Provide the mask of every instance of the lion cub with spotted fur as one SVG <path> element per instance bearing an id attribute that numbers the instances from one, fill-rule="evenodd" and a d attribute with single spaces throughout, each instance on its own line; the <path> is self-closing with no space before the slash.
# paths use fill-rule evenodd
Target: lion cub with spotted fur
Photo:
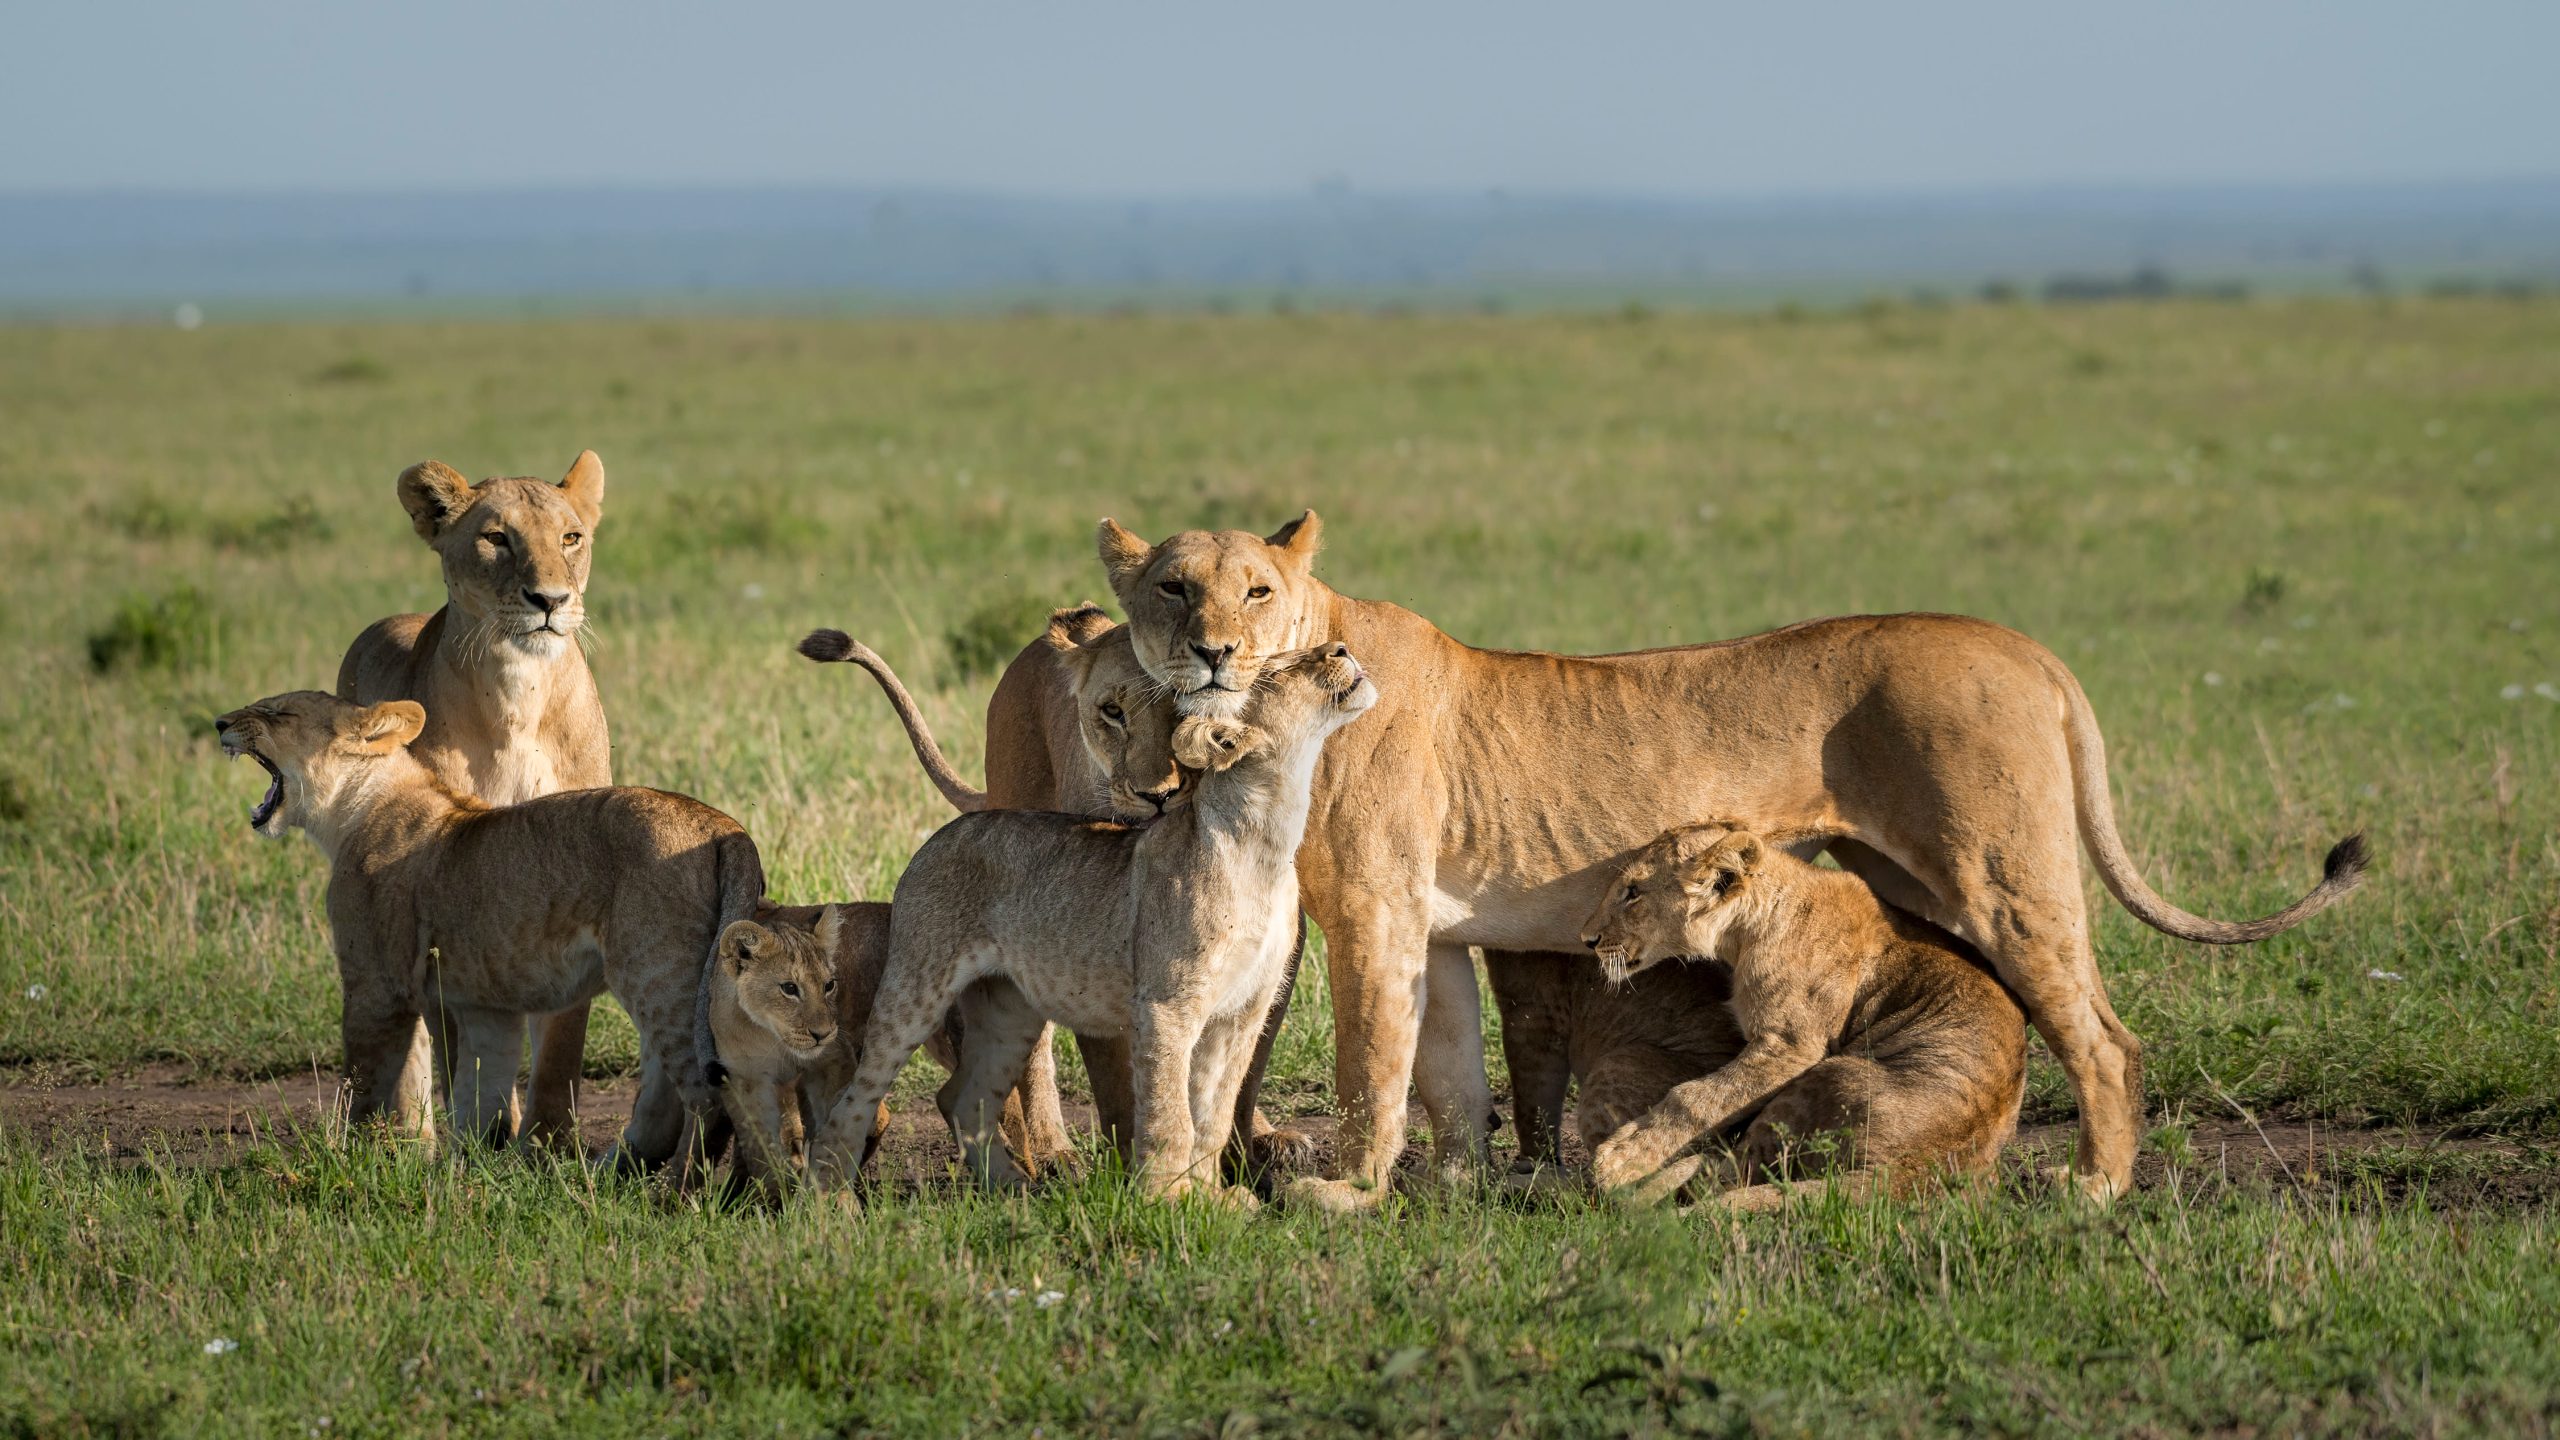
<path id="1" fill-rule="evenodd" d="M 1764 1173 L 1778 1180 L 1718 1196 L 1734 1208 L 1769 1208 L 1789 1193 L 1783 1175 L 1801 1160 L 1802 1141 L 1834 1135 L 1852 1189 L 1869 1188 L 1882 1168 L 1896 1193 L 1908 1193 L 1935 1176 L 1985 1174 L 2015 1129 L 2025 1083 L 2025 1016 L 1976 951 L 1960 939 L 1884 902 L 1856 875 L 1813 866 L 1736 827 L 1703 823 L 1671 830 L 1637 853 L 1586 926 L 1585 938 L 1613 982 L 1677 956 L 1709 957 L 1731 964 L 1731 1009 L 1745 1039 L 1740 1054 L 1710 1073 L 1672 1086 L 1656 1104 L 1595 1147 L 1592 1176 L 1600 1187 L 1653 1198 L 1680 1188 L 1706 1164 L 1681 1154 L 1741 1118 L 1752 1116 L 1739 1151 L 1708 1173 L 1710 1183 L 1735 1183 Z"/>
<path id="2" fill-rule="evenodd" d="M 892 899 L 890 951 L 852 1087 L 833 1111 L 811 1157 L 813 1174 L 844 1175 L 867 1144 L 876 1108 L 906 1059 L 956 1001 L 962 1006 L 962 1050 L 950 1115 L 966 1160 L 984 1183 L 1019 1185 L 1023 1176 L 989 1139 L 997 1101 L 1015 1082 L 1046 1018 L 1078 1031 L 1129 1037 L 1135 1107 L 1130 1163 L 1146 1193 L 1171 1196 L 1202 1188 L 1243 1204 L 1251 1192 L 1218 1186 L 1217 1166 L 1251 1054 L 1296 944 L 1298 903 L 1295 854 L 1305 830 L 1315 769 L 1327 738 L 1375 705 L 1378 693 L 1346 646 L 1331 644 L 1295 654 L 1266 671 L 1239 718 L 1185 717 L 1171 735 L 1174 759 L 1200 775 L 1188 801 L 1142 829 L 1041 812 L 987 811 L 963 816 L 935 832 L 909 864 Z"/>
<path id="3" fill-rule="evenodd" d="M 385 1113 L 405 1132 L 433 1135 L 423 1017 L 441 1013 L 449 1024 L 435 1027 L 457 1130 L 503 1143 L 528 1017 L 581 1007 L 608 989 L 631 1017 L 642 1044 L 642 1084 L 613 1159 L 624 1169 L 655 1169 L 683 1150 L 690 1158 L 717 1112 L 695 1051 L 694 1020 L 705 968 L 723 923 L 748 917 L 765 888 L 756 845 L 731 817 L 687 797 L 632 787 L 575 790 L 496 807 L 454 791 L 409 750 L 426 721 L 422 706 L 406 700 L 360 705 L 320 692 L 290 692 L 223 715 L 215 726 L 226 754 L 255 760 L 271 782 L 248 816 L 253 830 L 269 840 L 303 828 L 331 862 L 326 902 L 342 986 L 342 1031 L 355 1120 Z"/>

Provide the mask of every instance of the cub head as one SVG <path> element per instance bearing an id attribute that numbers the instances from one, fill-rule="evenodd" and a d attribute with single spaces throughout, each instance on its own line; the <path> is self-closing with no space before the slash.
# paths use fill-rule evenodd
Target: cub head
<path id="1" fill-rule="evenodd" d="M 1289 756 L 1322 741 L 1372 708 L 1379 692 L 1344 644 L 1329 643 L 1275 656 L 1262 672 L 1241 719 L 1192 714 L 1181 718 L 1173 732 L 1172 749 L 1176 762 L 1190 771 L 1218 773 L 1253 755 Z"/>
<path id="2" fill-rule="evenodd" d="M 368 773 L 402 750 L 424 728 L 425 710 L 413 701 L 392 701 L 366 707 L 321 692 L 305 691 L 274 696 L 223 715 L 214 726 L 226 755 L 253 759 L 268 776 L 267 792 L 250 807 L 249 824 L 262 837 L 279 840 L 291 828 L 306 828 L 332 814 L 339 800 L 361 788 Z"/>
<path id="3" fill-rule="evenodd" d="M 1615 984 L 1667 958 L 1716 956 L 1725 932 L 1737 913 L 1757 895 L 1766 864 L 1767 848 L 1758 836 L 1720 822 L 1672 829 L 1639 851 L 1618 873 L 1610 892 L 1584 926 L 1584 942 L 1601 960 L 1605 976 Z"/>
<path id="4" fill-rule="evenodd" d="M 595 452 L 585 451 L 557 486 L 531 477 L 493 478 L 472 485 L 451 468 L 433 460 L 414 465 L 400 475 L 397 490 L 419 536 L 439 554 L 453 620 L 475 638 L 505 645 L 540 659 L 558 658 L 583 623 L 593 531 L 600 518 L 606 472 Z"/>
<path id="5" fill-rule="evenodd" d="M 1155 818 L 1186 795 L 1192 782 L 1172 757 L 1172 730 L 1178 719 L 1168 687 L 1146 673 L 1134 655 L 1129 626 L 1116 626 L 1079 645 L 1054 623 L 1047 642 L 1058 648 L 1073 688 L 1080 738 L 1103 780 L 1112 817 L 1132 824 Z"/>
<path id="6" fill-rule="evenodd" d="M 790 925 L 765 926 L 745 919 L 724 927 L 716 943 L 715 963 L 733 982 L 729 990 L 742 1017 L 766 1032 L 801 1064 L 815 1060 L 834 1038 L 838 1026 L 834 1001 L 837 985 L 834 956 L 842 922 L 841 912 L 830 904 L 821 913 L 814 929 Z"/>
<path id="7" fill-rule="evenodd" d="M 1310 574 L 1319 543 L 1320 521 L 1312 509 L 1266 538 L 1239 531 L 1186 531 L 1152 545 L 1110 519 L 1100 522 L 1097 546 L 1111 585 L 1125 610 L 1138 661 L 1150 675 L 1171 685 L 1181 711 L 1234 718 L 1242 713 L 1255 683 L 1276 656 L 1314 641 L 1323 634 L 1323 587 Z"/>

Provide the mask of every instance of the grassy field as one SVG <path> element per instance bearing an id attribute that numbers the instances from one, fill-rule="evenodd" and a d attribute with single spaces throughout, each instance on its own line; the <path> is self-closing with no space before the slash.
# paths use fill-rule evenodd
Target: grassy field
<path id="1" fill-rule="evenodd" d="M 312 847 L 260 845 L 241 824 L 261 778 L 219 761 L 209 717 L 264 693 L 329 684 L 346 640 L 378 614 L 436 604 L 435 568 L 391 496 L 403 464 L 555 475 L 592 445 L 612 475 L 590 603 L 619 779 L 696 793 L 749 825 L 786 899 L 884 896 L 913 844 L 946 816 L 868 683 L 790 655 L 811 625 L 841 625 L 890 656 L 970 772 L 989 673 L 1051 605 L 1104 596 L 1091 525 L 1271 527 L 1309 504 L 1325 513 L 1333 585 L 1409 605 L 1469 642 L 1592 651 L 1734 635 L 1819 613 L 1923 608 L 1982 614 L 2037 635 L 2077 670 L 2107 729 L 2122 825 L 2155 886 L 2186 907 L 2236 918 L 2299 892 L 2336 835 L 2369 831 L 2376 878 L 2347 908 L 2255 950 L 2208 951 L 2144 931 L 2090 885 L 2102 970 L 2147 1051 L 2155 1140 L 2174 1176 L 2101 1217 L 2020 1192 L 1931 1209 L 1838 1204 L 1747 1224 L 1418 1200 L 1368 1226 L 1150 1211 L 1097 1181 L 1010 1203 L 903 1200 L 865 1216 L 727 1217 L 508 1163 L 463 1171 L 289 1136 L 219 1163 L 107 1164 L 19 1134 L 0 1141 L 0 1433 L 311 1430 L 1151 1430 L 1520 1428 L 2548 1430 L 2560 1415 L 2560 1159 L 2560 303 L 2451 301 L 1872 310 L 1826 317 L 1137 316 L 0 330 L 0 1005 L 0 1077 L 17 1086 L 152 1073 L 228 1083 L 334 1064 L 336 999 Z M 2230 1179 L 2185 1137 L 2243 1115 L 2406 1135 L 2396 1160 L 2298 1185 Z M 1281 1109 L 1324 1108 L 1330 1023 L 1311 985 L 1274 1066 Z M 2057 1073 L 2039 1060 L 2030 1111 L 2069 1118 Z M 599 1074 L 633 1059 L 618 1021 L 590 1051 Z"/>

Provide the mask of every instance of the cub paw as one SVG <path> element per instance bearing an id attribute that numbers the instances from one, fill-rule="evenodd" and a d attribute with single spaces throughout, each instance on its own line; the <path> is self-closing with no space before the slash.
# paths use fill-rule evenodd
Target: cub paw
<path id="1" fill-rule="evenodd" d="M 1288 1185 L 1282 1193 L 1285 1207 L 1335 1215 L 1364 1213 L 1374 1210 L 1383 1202 L 1384 1193 L 1381 1189 L 1352 1182 L 1318 1177 L 1302 1177 Z"/>
<path id="2" fill-rule="evenodd" d="M 1293 1124 L 1271 1126 L 1253 1135 L 1246 1144 L 1247 1158 L 1254 1169 L 1267 1174 L 1304 1170 L 1314 1163 L 1318 1147 L 1317 1138 L 1312 1132 Z"/>

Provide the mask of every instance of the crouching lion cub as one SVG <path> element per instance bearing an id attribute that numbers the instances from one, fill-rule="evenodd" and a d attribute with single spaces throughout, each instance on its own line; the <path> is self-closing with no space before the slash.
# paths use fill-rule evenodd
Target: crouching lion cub
<path id="1" fill-rule="evenodd" d="M 450 1027 L 435 1027 L 459 1131 L 503 1140 L 528 1017 L 581 1007 L 608 989 L 632 1017 L 642 1045 L 642 1083 L 613 1160 L 624 1169 L 656 1169 L 686 1145 L 688 1122 L 717 1119 L 693 1043 L 697 996 L 721 926 L 750 915 L 765 886 L 756 845 L 730 817 L 689 798 L 641 788 L 588 788 L 497 808 L 453 791 L 408 751 L 426 716 L 414 701 L 360 705 L 314 691 L 262 699 L 215 722 L 225 752 L 252 759 L 271 777 L 267 793 L 250 810 L 251 827 L 269 840 L 302 828 L 331 860 L 327 905 L 343 989 L 342 1027 L 355 1119 L 387 1113 L 404 1132 L 433 1135 L 420 1018 L 443 1012 Z"/>
<path id="2" fill-rule="evenodd" d="M 1804 1142 L 1828 1136 L 1852 1189 L 1871 1187 L 1880 1167 L 1895 1191 L 1908 1193 L 1934 1176 L 1982 1174 L 2014 1131 L 2025 1085 L 2025 1018 L 2018 1004 L 1965 942 L 1879 900 L 1862 879 L 1797 860 L 1750 833 L 1718 823 L 1673 829 L 1636 854 L 1586 927 L 1586 939 L 1614 981 L 1676 956 L 1712 957 L 1732 965 L 1732 1010 L 1746 1043 L 1729 1064 L 1670 1088 L 1654 1107 L 1595 1147 L 1592 1176 L 1600 1187 L 1651 1199 L 1678 1189 L 1705 1165 L 1681 1153 L 1756 1109 L 1737 1156 L 1725 1156 L 1706 1178 L 1719 1185 L 1767 1175 L 1779 1182 L 1725 1192 L 1720 1201 L 1735 1208 L 1767 1208 L 1784 1200 L 1786 1173 L 1805 1166 Z"/>
<path id="3" fill-rule="evenodd" d="M 1662 965 L 1612 984 L 1586 958 L 1544 953 L 1512 953 L 1491 972 L 1519 1142 L 1515 1168 L 1557 1177 L 1566 1089 L 1577 1082 L 1576 1130 L 1586 1148 L 1594 1149 L 1624 1124 L 1649 1112 L 1674 1086 L 1720 1069 L 1741 1051 L 1744 1041 L 1727 1005 L 1732 993 L 1724 967 L 1711 963 Z"/>
<path id="4" fill-rule="evenodd" d="M 961 1004 L 962 1050 L 951 1117 L 966 1159 L 984 1183 L 1021 1184 L 1021 1174 L 989 1139 L 997 1101 L 1015 1083 L 1046 1016 L 1082 1033 L 1127 1036 L 1135 1103 L 1131 1163 L 1144 1190 L 1160 1196 L 1214 1188 L 1244 1073 L 1297 941 L 1296 851 L 1304 834 L 1314 771 L 1327 737 L 1371 708 L 1378 694 L 1346 647 L 1335 643 L 1295 654 L 1265 673 L 1239 719 L 1184 718 L 1171 736 L 1174 759 L 1199 775 L 1190 800 L 1142 829 L 1041 812 L 987 811 L 962 816 L 934 834 L 908 865 L 893 898 L 889 957 L 854 1079 L 812 1152 L 811 1170 L 823 1178 L 843 1174 L 866 1143 L 876 1107 L 907 1057 L 956 1001 Z M 1250 1192 L 1234 1188 L 1221 1197 L 1249 1203 Z"/>

